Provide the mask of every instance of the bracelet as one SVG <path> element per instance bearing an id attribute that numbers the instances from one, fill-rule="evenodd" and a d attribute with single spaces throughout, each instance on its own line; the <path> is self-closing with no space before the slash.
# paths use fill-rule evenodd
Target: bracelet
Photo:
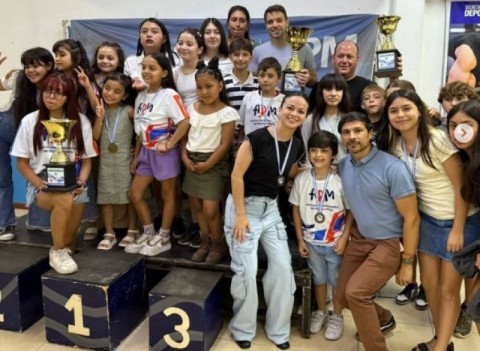
<path id="1" fill-rule="evenodd" d="M 414 261 L 414 257 L 408 258 L 402 256 L 401 263 L 407 265 L 412 265 Z"/>

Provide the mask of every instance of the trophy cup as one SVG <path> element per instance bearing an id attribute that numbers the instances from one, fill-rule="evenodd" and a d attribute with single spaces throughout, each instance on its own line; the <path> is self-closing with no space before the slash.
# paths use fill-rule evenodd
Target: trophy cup
<path id="1" fill-rule="evenodd" d="M 288 26 L 286 30 L 286 39 L 288 43 L 292 48 L 292 56 L 287 65 L 285 70 L 282 73 L 282 78 L 281 89 L 283 93 L 287 95 L 293 92 L 303 92 L 304 88 L 299 86 L 295 76 L 295 73 L 299 71 L 303 68 L 298 56 L 298 52 L 307 42 L 308 37 L 313 31 L 312 29 L 304 27 L 294 26 Z"/>
<path id="2" fill-rule="evenodd" d="M 56 150 L 51 157 L 49 163 L 44 164 L 48 187 L 43 190 L 46 191 L 67 192 L 79 187 L 76 181 L 75 163 L 71 161 L 67 153 L 63 150 L 62 143 L 68 139 L 72 128 L 75 125 L 76 121 L 65 119 L 61 120 L 46 120 L 41 122 L 46 128 L 49 138 L 55 145 Z"/>
<path id="3" fill-rule="evenodd" d="M 401 55 L 399 51 L 395 49 L 391 38 L 396 29 L 398 22 L 402 17 L 396 16 L 380 16 L 376 21 L 378 27 L 381 33 L 385 36 L 385 40 L 381 46 L 381 50 L 376 51 L 376 67 L 375 76 L 380 78 L 387 77 L 395 78 L 403 75 L 397 66 L 397 58 Z"/>

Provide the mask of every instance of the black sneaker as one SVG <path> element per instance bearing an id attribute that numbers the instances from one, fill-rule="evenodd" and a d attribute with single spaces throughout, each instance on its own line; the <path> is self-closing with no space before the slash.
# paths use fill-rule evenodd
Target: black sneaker
<path id="1" fill-rule="evenodd" d="M 466 311 L 466 307 L 463 303 L 462 305 L 459 314 L 459 316 L 454 330 L 453 335 L 458 338 L 465 338 L 469 336 L 471 334 L 472 330 L 472 321 L 471 317 L 467 315 Z"/>
<path id="2" fill-rule="evenodd" d="M 182 218 L 178 217 L 175 217 L 172 223 L 171 230 L 171 234 L 175 239 L 179 239 L 185 235 L 186 229 L 183 221 Z"/>
<path id="3" fill-rule="evenodd" d="M 199 237 L 199 228 L 198 223 L 191 223 L 189 227 L 187 232 L 178 240 L 178 244 L 186 246 L 190 245 L 191 242 L 194 238 Z"/>
<path id="4" fill-rule="evenodd" d="M 405 305 L 407 304 L 414 299 L 417 294 L 417 291 L 418 287 L 416 283 L 411 283 L 413 284 L 409 284 L 396 296 L 395 300 L 396 304 L 401 305 Z"/>
<path id="5" fill-rule="evenodd" d="M 193 248 L 200 248 L 201 244 L 201 237 L 200 232 L 199 230 L 195 232 L 195 235 L 193 235 L 188 245 Z"/>
<path id="6" fill-rule="evenodd" d="M 393 314 L 390 319 L 385 323 L 381 325 L 380 326 L 380 331 L 383 333 L 381 334 L 386 334 L 395 329 L 396 327 L 396 322 L 393 316 Z M 360 336 L 358 332 L 356 332 L 355 335 L 355 339 L 360 342 L 361 342 Z"/>
<path id="7" fill-rule="evenodd" d="M 9 241 L 14 239 L 15 237 L 15 228 L 12 226 L 7 226 L 4 228 L 0 228 L 0 241 Z"/>
<path id="8" fill-rule="evenodd" d="M 418 293 L 415 300 L 415 308 L 418 310 L 425 310 L 428 308 L 428 304 L 423 286 L 421 284 L 418 290 Z"/>

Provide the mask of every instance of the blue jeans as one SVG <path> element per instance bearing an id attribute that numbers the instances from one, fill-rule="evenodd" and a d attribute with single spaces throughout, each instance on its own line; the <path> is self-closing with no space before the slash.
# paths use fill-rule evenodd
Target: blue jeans
<path id="1" fill-rule="evenodd" d="M 328 282 L 332 287 L 336 287 L 341 263 L 342 257 L 334 252 L 334 246 L 330 246 L 314 245 L 308 242 L 306 242 L 309 252 L 309 256 L 307 259 L 308 264 L 313 274 L 313 280 L 315 285 L 322 285 Z"/>
<path id="2" fill-rule="evenodd" d="M 9 156 L 10 149 L 14 139 L 16 131 L 14 117 L 8 110 L 4 112 L 0 112 L 0 205 L 0 228 L 2 229 L 8 226 L 16 224 L 13 202 L 13 187 L 11 161 L 10 154 Z"/>
<path id="3" fill-rule="evenodd" d="M 231 268 L 234 273 L 231 285 L 231 293 L 234 300 L 233 307 L 234 316 L 228 326 L 235 340 L 251 340 L 255 337 L 258 305 L 257 282 L 258 258 L 257 254 L 259 241 L 267 254 L 268 266 L 262 280 L 267 308 L 265 328 L 267 336 L 273 343 L 278 344 L 288 341 L 290 334 L 290 322 L 293 306 L 295 289 L 296 289 L 287 238 L 287 234 L 279 212 L 276 200 L 265 197 L 257 197 L 253 196 L 245 198 L 245 209 L 251 228 L 251 232 L 247 232 L 245 241 L 241 243 L 233 239 L 232 234 L 235 223 L 235 210 L 232 195 L 228 196 L 226 204 L 224 229 L 232 260 Z"/>

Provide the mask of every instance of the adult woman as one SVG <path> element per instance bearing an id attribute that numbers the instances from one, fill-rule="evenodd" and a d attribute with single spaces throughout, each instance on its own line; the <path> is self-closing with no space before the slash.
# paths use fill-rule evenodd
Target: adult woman
<path id="1" fill-rule="evenodd" d="M 415 180 L 421 217 L 420 236 L 418 247 L 418 259 L 420 264 L 421 278 L 427 297 L 432 315 L 436 336 L 427 343 L 422 343 L 413 348 L 414 351 L 434 350 L 453 350 L 453 345 L 450 341 L 459 311 L 459 301 L 461 277 L 452 264 L 453 253 L 459 251 L 463 246 L 473 242 L 478 221 L 474 215 L 476 210 L 468 205 L 461 195 L 461 189 L 463 185 L 463 173 L 459 153 L 441 130 L 433 128 L 429 121 L 427 108 L 417 94 L 410 90 L 400 90 L 393 93 L 388 97 L 384 111 L 390 121 L 391 137 L 388 146 L 389 151 L 405 162 Z"/>
<path id="2" fill-rule="evenodd" d="M 268 260 L 268 268 L 263 278 L 263 286 L 268 307 L 265 326 L 267 337 L 281 349 L 289 349 L 290 322 L 295 286 L 285 227 L 280 216 L 276 198 L 280 187 L 284 185 L 288 176 L 294 174 L 296 170 L 295 162 L 299 160 L 303 150 L 302 141 L 294 135 L 295 130 L 305 121 L 308 105 L 307 97 L 299 94 L 294 94 L 284 98 L 280 107 L 278 124 L 252 132 L 240 146 L 231 178 L 232 182 L 232 194 L 227 197 L 224 229 L 232 258 L 231 267 L 235 274 L 232 280 L 231 291 L 234 301 L 233 307 L 234 315 L 229 327 L 237 344 L 242 348 L 248 348 L 255 334 L 258 301 L 256 285 L 258 243 L 261 243 L 266 252 Z"/>
<path id="3" fill-rule="evenodd" d="M 228 46 L 227 41 L 223 27 L 219 20 L 215 18 L 207 18 L 202 23 L 200 30 L 204 40 L 205 48 L 202 54 L 202 58 L 206 64 L 214 57 L 218 57 L 219 61 L 219 68 L 223 76 L 232 71 L 232 63 L 229 58 Z"/>
<path id="4" fill-rule="evenodd" d="M 230 8 L 228 12 L 227 21 L 227 40 L 228 46 L 234 40 L 244 38 L 250 41 L 255 48 L 256 42 L 250 38 L 249 33 L 250 19 L 250 15 L 248 10 L 244 7 L 240 5 L 235 5 Z"/>

